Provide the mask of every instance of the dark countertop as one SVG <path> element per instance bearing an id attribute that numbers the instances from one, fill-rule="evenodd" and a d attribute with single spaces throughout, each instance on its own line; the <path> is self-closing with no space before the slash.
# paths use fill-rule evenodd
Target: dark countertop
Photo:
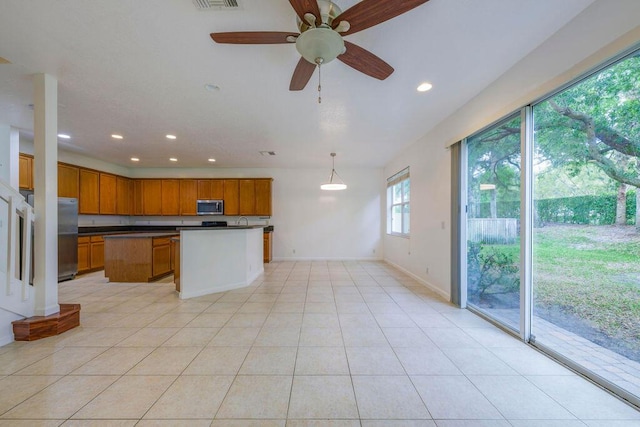
<path id="1" fill-rule="evenodd" d="M 103 236 L 107 239 L 128 238 L 144 238 L 165 237 L 169 237 L 176 236 L 175 232 L 145 232 L 143 233 L 137 233 L 115 234 L 109 234 Z"/>
<path id="2" fill-rule="evenodd" d="M 199 227 L 181 227 L 177 230 L 184 231 L 191 231 L 214 230 L 218 231 L 223 230 L 239 230 L 256 229 L 265 228 L 265 226 L 259 225 L 253 225 L 245 226 L 243 225 L 237 226 L 229 226 Z"/>
<path id="3" fill-rule="evenodd" d="M 174 226 L 130 225 L 119 225 L 117 226 L 84 226 L 78 227 L 78 235 L 81 236 L 104 235 L 130 233 L 134 232 L 138 233 L 157 232 L 173 232 L 181 230 L 194 229 L 201 229 L 201 226 L 192 226 L 178 225 Z M 263 227 L 265 232 L 273 232 L 274 228 L 273 225 L 265 226 L 259 226 L 257 225 L 253 228 Z M 238 227 L 231 226 L 230 228 L 236 228 Z M 215 227 L 218 228 L 226 228 L 224 227 Z"/>

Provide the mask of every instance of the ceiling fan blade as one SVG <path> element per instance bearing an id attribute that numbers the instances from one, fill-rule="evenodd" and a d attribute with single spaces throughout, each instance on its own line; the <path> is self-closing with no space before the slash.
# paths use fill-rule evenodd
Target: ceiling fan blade
<path id="1" fill-rule="evenodd" d="M 268 32 L 270 31 L 254 32 L 231 32 L 211 33 L 210 35 L 213 40 L 217 43 L 242 44 L 270 44 L 291 43 L 293 42 L 287 39 L 291 36 L 295 38 L 299 36 L 299 33 L 283 32 Z"/>
<path id="2" fill-rule="evenodd" d="M 350 25 L 350 29 L 340 34 L 343 36 L 361 31 L 395 17 L 429 1 L 427 0 L 363 0 L 345 11 L 333 20 L 332 27 L 335 29 L 341 21 L 347 21 Z"/>
<path id="3" fill-rule="evenodd" d="M 298 91 L 303 89 L 306 85 L 315 71 L 316 65 L 309 62 L 302 57 L 301 57 L 294 71 L 291 81 L 289 89 L 291 91 Z"/>
<path id="4" fill-rule="evenodd" d="M 394 70 L 389 64 L 370 52 L 354 44 L 347 41 L 344 41 L 346 49 L 345 53 L 337 57 L 340 61 L 365 74 L 380 80 L 384 80 L 392 74 Z"/>
<path id="5" fill-rule="evenodd" d="M 308 24 L 304 17 L 305 13 L 309 13 L 313 14 L 316 18 L 316 25 L 322 24 L 320 11 L 316 0 L 288 0 L 298 16 L 303 22 Z"/>

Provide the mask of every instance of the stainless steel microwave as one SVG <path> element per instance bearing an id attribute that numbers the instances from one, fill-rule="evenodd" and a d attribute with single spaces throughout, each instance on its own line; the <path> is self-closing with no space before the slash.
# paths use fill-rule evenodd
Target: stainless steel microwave
<path id="1" fill-rule="evenodd" d="M 224 211 L 224 200 L 196 200 L 197 206 L 196 211 L 197 215 L 223 215 Z"/>

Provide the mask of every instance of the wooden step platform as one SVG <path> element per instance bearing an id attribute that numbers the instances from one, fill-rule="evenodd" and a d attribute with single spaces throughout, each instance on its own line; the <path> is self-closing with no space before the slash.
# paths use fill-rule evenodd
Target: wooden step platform
<path id="1" fill-rule="evenodd" d="M 12 322 L 15 341 L 31 341 L 57 335 L 80 325 L 80 304 L 60 304 L 60 312 L 49 316 L 36 316 Z"/>

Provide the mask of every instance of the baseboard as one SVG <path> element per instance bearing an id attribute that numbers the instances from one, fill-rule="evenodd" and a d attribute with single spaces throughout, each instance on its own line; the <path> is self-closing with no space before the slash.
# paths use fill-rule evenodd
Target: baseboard
<path id="1" fill-rule="evenodd" d="M 433 291 L 439 295 L 447 301 L 450 301 L 451 297 L 450 294 L 435 286 L 429 282 L 411 272 L 397 264 L 391 261 L 385 259 L 384 262 L 390 265 L 408 275 L 417 281 L 424 286 Z"/>
<path id="2" fill-rule="evenodd" d="M 284 261 L 288 262 L 301 261 L 383 261 L 383 259 L 378 257 L 273 257 L 272 261 Z"/>

